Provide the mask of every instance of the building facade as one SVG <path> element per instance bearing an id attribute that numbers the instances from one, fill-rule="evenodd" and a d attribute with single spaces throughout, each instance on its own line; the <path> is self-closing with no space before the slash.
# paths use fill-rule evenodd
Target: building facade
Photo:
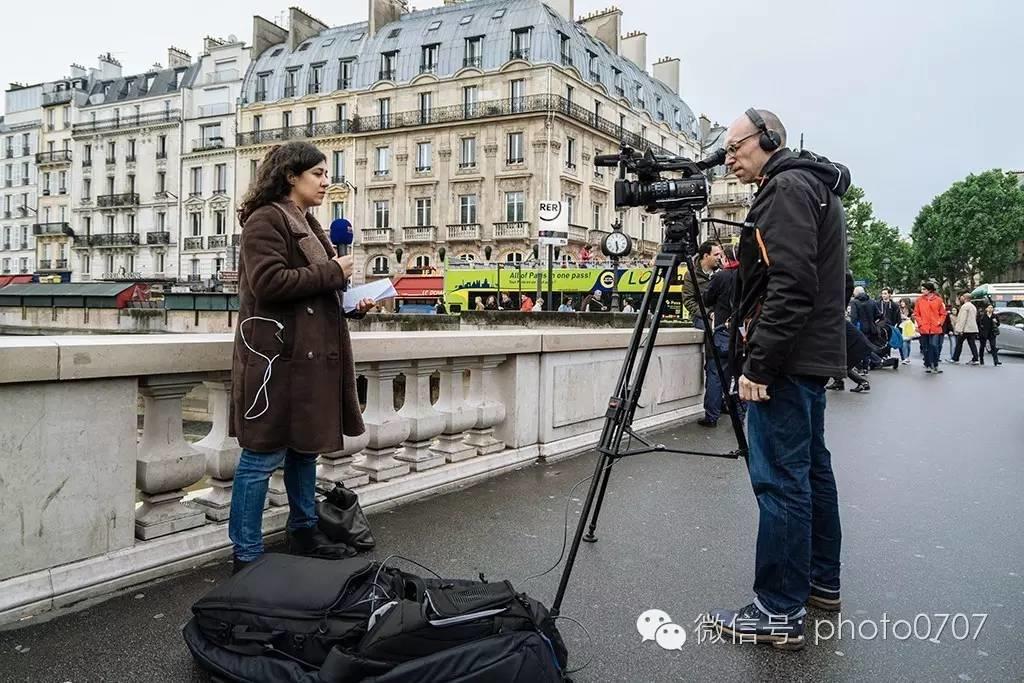
<path id="1" fill-rule="evenodd" d="M 120 64 L 108 55 L 100 59 L 100 69 L 89 86 L 87 98 L 72 126 L 74 180 L 71 193 L 74 238 L 73 281 L 127 277 L 174 279 L 178 274 L 175 251 L 181 203 L 180 167 L 183 86 L 193 78 L 196 68 L 186 53 L 171 47 L 167 69 L 159 65 L 140 75 L 122 76 Z"/>
<path id="2" fill-rule="evenodd" d="M 34 272 L 36 265 L 35 242 L 33 226 L 37 221 L 37 178 L 35 158 L 39 143 L 40 121 L 39 117 L 42 89 L 40 85 L 26 86 L 13 84 L 5 94 L 5 115 L 0 123 L 0 274 L 29 274 Z"/>
<path id="3" fill-rule="evenodd" d="M 745 221 L 757 189 L 755 183 L 742 183 L 730 172 L 726 166 L 722 165 L 711 170 L 713 178 L 710 189 L 707 213 L 708 218 L 740 222 Z M 725 136 L 726 128 L 716 123 L 712 124 L 708 118 L 702 115 L 699 120 L 702 143 L 702 156 L 708 156 L 716 150 L 725 146 Z M 723 224 L 713 224 L 703 228 L 703 237 L 717 239 L 725 243 L 735 242 L 739 239 L 740 228 Z"/>
<path id="4" fill-rule="evenodd" d="M 663 59 L 647 74 L 644 33 L 620 35 L 622 13 L 614 8 L 573 22 L 571 2 L 473 0 L 411 13 L 390 0 L 373 0 L 368 21 L 332 28 L 293 7 L 288 30 L 257 17 L 254 21 L 253 62 L 243 86 L 238 139 L 238 190 L 244 191 L 264 154 L 276 143 L 308 138 L 326 154 L 332 178 L 327 200 L 316 215 L 325 226 L 334 218 L 347 217 L 356 228 L 357 279 L 438 266 L 447 259 L 512 262 L 529 259 L 536 252 L 538 202 L 554 199 L 564 201 L 569 214 L 570 242 L 560 257 L 571 260 L 585 244 L 596 244 L 616 218 L 613 193 L 614 170 L 593 167 L 593 156 L 617 151 L 621 139 L 636 149 L 695 156 L 700 149 L 696 118 L 678 95 L 678 60 Z M 632 209 L 619 215 L 641 251 L 653 255 L 662 235 L 656 218 Z"/>
<path id="5" fill-rule="evenodd" d="M 222 270 L 235 270 L 237 262 L 236 199 L 240 198 L 235 183 L 236 161 L 236 110 L 243 78 L 249 66 L 249 48 L 232 36 L 227 41 L 206 37 L 202 56 L 198 58 L 194 74 L 183 90 L 183 147 L 181 155 L 182 203 L 180 234 L 176 237 L 179 278 L 208 289 L 217 288 Z"/>

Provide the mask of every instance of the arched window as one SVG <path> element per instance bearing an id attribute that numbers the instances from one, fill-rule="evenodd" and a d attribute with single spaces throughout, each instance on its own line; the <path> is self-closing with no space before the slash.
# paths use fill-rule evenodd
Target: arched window
<path id="1" fill-rule="evenodd" d="M 420 255 L 415 258 L 414 267 L 420 269 L 425 269 L 430 267 L 430 255 Z"/>
<path id="2" fill-rule="evenodd" d="M 388 274 L 389 270 L 389 260 L 387 256 L 378 256 L 373 258 L 372 263 L 372 275 L 381 275 Z"/>
<path id="3" fill-rule="evenodd" d="M 524 259 L 524 255 L 519 252 L 512 252 L 507 254 L 505 260 L 508 263 L 521 263 Z"/>
<path id="4" fill-rule="evenodd" d="M 559 261 L 564 266 L 568 266 L 573 264 L 575 260 L 571 254 L 563 252 L 560 256 Z"/>
<path id="5" fill-rule="evenodd" d="M 476 256 L 471 253 L 466 253 L 459 255 L 458 260 L 465 262 L 476 262 Z"/>

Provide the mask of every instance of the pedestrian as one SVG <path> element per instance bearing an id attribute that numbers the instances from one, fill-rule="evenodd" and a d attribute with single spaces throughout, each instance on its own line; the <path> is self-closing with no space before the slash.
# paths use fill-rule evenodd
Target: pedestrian
<path id="1" fill-rule="evenodd" d="M 953 363 L 959 363 L 964 342 L 966 341 L 970 348 L 972 355 L 969 365 L 978 365 L 978 354 L 976 341 L 978 336 L 977 308 L 971 301 L 969 293 L 965 292 L 960 295 L 960 308 L 954 324 L 954 330 L 957 334 L 957 342 L 953 357 Z"/>
<path id="2" fill-rule="evenodd" d="M 701 427 L 716 428 L 727 393 L 731 390 L 731 367 L 728 361 L 729 343 L 729 324 L 733 311 L 732 302 L 738 264 L 734 245 L 725 245 L 722 249 L 723 253 L 721 261 L 722 268 L 713 275 L 704 296 L 705 305 L 710 312 L 713 324 L 712 343 L 719 356 L 724 377 L 720 377 L 709 347 L 705 351 L 705 381 L 704 416 L 697 421 Z"/>
<path id="3" fill-rule="evenodd" d="M 682 303 L 696 329 L 705 330 L 706 324 L 700 314 L 700 309 L 697 299 L 697 291 L 703 296 L 706 291 L 713 273 L 719 267 L 722 255 L 722 247 L 716 242 L 708 240 L 699 245 L 697 255 L 694 261 L 696 265 L 695 271 L 698 289 L 695 290 L 689 274 L 684 278 L 681 287 L 681 295 Z"/>
<path id="4" fill-rule="evenodd" d="M 943 323 L 943 335 L 948 343 L 948 362 L 952 362 L 957 339 L 957 335 L 954 329 L 955 325 L 955 321 L 959 312 L 959 307 L 953 303 L 949 308 Z M 940 358 L 941 356 L 941 347 L 940 345 Z"/>
<path id="5" fill-rule="evenodd" d="M 859 393 L 870 391 L 870 385 L 867 379 L 854 369 L 865 364 L 869 367 L 888 367 L 898 370 L 899 360 L 894 357 L 883 359 L 879 356 L 883 349 L 877 346 L 861 331 L 856 328 L 850 321 L 846 321 L 847 376 L 857 384 L 850 392 Z"/>
<path id="6" fill-rule="evenodd" d="M 474 310 L 479 311 L 484 311 L 485 307 L 483 299 L 481 296 L 476 296 L 474 299 Z"/>
<path id="7" fill-rule="evenodd" d="M 484 306 L 485 310 L 497 311 L 499 308 L 497 300 L 494 295 L 487 296 L 487 298 Z"/>
<path id="8" fill-rule="evenodd" d="M 508 293 L 503 292 L 501 295 L 498 310 L 514 310 L 515 308 L 514 304 L 511 297 Z"/>
<path id="9" fill-rule="evenodd" d="M 877 319 L 883 322 L 890 327 L 898 327 L 902 321 L 900 307 L 901 306 L 892 300 L 892 290 L 888 287 L 883 287 L 881 291 L 880 298 L 877 304 Z"/>
<path id="10" fill-rule="evenodd" d="M 999 328 L 1000 324 L 998 316 L 996 316 L 994 306 L 988 305 L 985 310 L 978 319 L 980 349 L 979 350 L 979 357 L 981 366 L 985 364 L 984 358 L 986 346 L 990 347 L 990 353 L 993 362 L 993 366 L 998 366 L 1002 364 L 998 359 L 997 338 L 999 334 Z"/>
<path id="11" fill-rule="evenodd" d="M 586 297 L 585 297 L 581 306 L 581 310 L 588 312 L 608 312 L 608 306 L 604 304 L 601 290 L 596 290 Z"/>
<path id="12" fill-rule="evenodd" d="M 911 341 L 919 336 L 916 326 L 911 316 L 901 307 L 901 319 L 900 329 L 903 340 L 900 350 L 902 363 L 909 366 L 912 346 Z"/>
<path id="13" fill-rule="evenodd" d="M 521 300 L 520 312 L 529 312 L 533 310 L 534 304 L 533 300 L 527 295 L 522 295 Z"/>
<path id="14" fill-rule="evenodd" d="M 443 299 L 439 297 L 435 304 L 434 311 L 436 315 L 447 315 L 447 309 Z"/>
<path id="15" fill-rule="evenodd" d="M 939 363 L 942 345 L 943 322 L 946 318 L 946 308 L 941 298 L 936 293 L 936 285 L 931 281 L 921 284 L 921 294 L 914 307 L 914 318 L 921 341 L 921 347 L 925 357 L 924 360 L 925 372 L 929 374 L 942 373 Z"/>
<path id="16" fill-rule="evenodd" d="M 557 310 L 564 313 L 570 313 L 574 312 L 573 301 L 571 297 L 566 297 L 562 302 Z"/>
<path id="17" fill-rule="evenodd" d="M 538 298 L 535 303 L 530 312 L 544 312 L 544 298 Z"/>
<path id="18" fill-rule="evenodd" d="M 578 256 L 579 263 L 579 267 L 586 268 L 589 264 L 592 259 L 592 254 L 591 249 L 589 244 L 582 246 Z"/>
<path id="19" fill-rule="evenodd" d="M 355 553 L 348 545 L 332 543 L 317 527 L 315 491 L 317 454 L 343 450 L 349 438 L 365 432 L 358 399 L 352 347 L 340 294 L 346 289 L 354 267 L 353 256 L 338 256 L 310 210 L 321 205 L 331 180 L 325 155 L 312 144 L 298 141 L 273 147 L 262 160 L 237 212 L 242 228 L 238 271 L 239 321 L 235 333 L 231 378 L 230 433 L 243 448 L 234 474 L 228 534 L 233 547 L 234 572 L 263 555 L 263 513 L 270 475 L 283 465 L 289 508 L 287 531 L 289 553 L 338 559 Z M 360 317 L 375 306 L 372 299 L 362 299 L 349 317 Z"/>
<path id="20" fill-rule="evenodd" d="M 729 329 L 737 352 L 739 398 L 747 401 L 748 471 L 760 514 L 755 556 L 754 601 L 738 610 L 718 610 L 713 617 L 719 630 L 739 642 L 764 642 L 780 648 L 799 649 L 804 645 L 805 604 L 839 610 L 841 530 L 837 491 L 824 435 L 826 379 L 846 371 L 843 323 L 845 306 L 846 228 L 841 199 L 851 185 L 848 169 L 807 151 L 797 153 L 786 148 L 786 132 L 777 116 L 768 111 L 750 109 L 730 126 L 725 134 L 726 164 L 741 183 L 757 183 L 759 187 L 748 214 L 738 249 L 739 263 L 735 283 L 735 319 L 745 322 Z"/>
<path id="21" fill-rule="evenodd" d="M 627 298 L 622 309 L 622 313 L 632 314 L 637 313 L 633 305 L 632 300 Z"/>
<path id="22" fill-rule="evenodd" d="M 854 287 L 853 297 L 850 304 L 850 319 L 854 326 L 868 337 L 874 344 L 878 340 L 875 328 L 875 323 L 878 318 L 878 309 L 875 302 L 871 300 L 863 286 Z"/>

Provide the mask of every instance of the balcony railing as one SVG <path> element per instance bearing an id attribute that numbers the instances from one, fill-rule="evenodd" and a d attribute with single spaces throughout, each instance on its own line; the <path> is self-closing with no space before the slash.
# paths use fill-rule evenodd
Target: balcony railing
<path id="1" fill-rule="evenodd" d="M 192 139 L 192 152 L 224 148 L 224 138 L 219 136 L 202 139 Z"/>
<path id="2" fill-rule="evenodd" d="M 70 150 L 58 150 L 47 152 L 40 152 L 35 155 L 36 163 L 40 165 L 52 165 L 66 163 L 72 161 L 72 154 Z"/>
<path id="3" fill-rule="evenodd" d="M 586 243 L 588 238 L 588 228 L 585 226 L 573 224 L 569 224 L 568 229 L 568 236 L 570 241 L 581 243 Z"/>
<path id="4" fill-rule="evenodd" d="M 213 235 L 208 238 L 207 243 L 207 248 L 212 249 L 221 248 L 225 248 L 227 245 L 228 236 L 224 234 L 219 235 Z"/>
<path id="5" fill-rule="evenodd" d="M 227 69 L 220 71 L 216 71 L 207 75 L 205 80 L 207 84 L 214 84 L 235 81 L 240 79 L 240 71 L 237 69 Z"/>
<path id="6" fill-rule="evenodd" d="M 20 149 L 22 153 L 21 156 L 29 156 L 31 152 L 30 151 L 30 147 L 28 146 L 24 146 Z"/>
<path id="7" fill-rule="evenodd" d="M 238 146 L 254 145 L 298 139 L 313 138 L 348 133 L 357 134 L 387 130 L 525 114 L 557 113 L 584 124 L 638 150 L 652 149 L 656 154 L 671 154 L 667 150 L 577 104 L 571 102 L 562 96 L 545 94 L 478 102 L 470 106 L 458 104 L 422 110 L 418 109 L 393 114 L 362 117 L 344 120 L 241 133 L 237 137 Z"/>
<path id="8" fill-rule="evenodd" d="M 68 268 L 66 259 L 41 259 L 38 263 L 37 271 L 62 271 Z"/>
<path id="9" fill-rule="evenodd" d="M 183 249 L 187 251 L 201 250 L 203 249 L 204 239 L 201 235 L 194 237 L 188 237 L 184 239 Z"/>
<path id="10" fill-rule="evenodd" d="M 283 91 L 284 97 L 294 97 L 296 93 L 296 86 L 292 85 L 293 86 L 285 86 Z"/>
<path id="11" fill-rule="evenodd" d="M 364 228 L 362 231 L 362 244 L 390 244 L 393 240 L 393 230 L 390 228 Z"/>
<path id="12" fill-rule="evenodd" d="M 529 60 L 530 56 L 530 48 L 526 47 L 521 48 L 514 48 L 510 50 L 509 57 L 510 60 L 514 60 L 518 59 L 523 60 Z"/>
<path id="13" fill-rule="evenodd" d="M 106 233 L 104 234 L 93 234 L 88 237 L 88 243 L 90 246 L 103 247 L 137 246 L 140 242 L 138 233 Z M 76 245 L 79 239 L 76 238 Z"/>
<path id="14" fill-rule="evenodd" d="M 463 67 L 482 68 L 482 56 L 466 56 L 463 61 Z"/>
<path id="15" fill-rule="evenodd" d="M 129 164 L 133 164 L 136 163 L 137 159 L 135 154 L 130 154 L 125 156 L 125 162 Z"/>
<path id="16" fill-rule="evenodd" d="M 432 64 L 428 64 L 424 63 L 426 64 L 421 64 L 419 69 L 419 73 L 423 74 L 424 73 L 436 73 L 437 67 L 436 63 Z"/>
<path id="17" fill-rule="evenodd" d="M 56 235 L 64 235 L 73 236 L 74 232 L 67 222 L 46 222 L 33 224 L 33 233 L 35 236 Z"/>
<path id="18" fill-rule="evenodd" d="M 709 205 L 715 206 L 735 204 L 742 204 L 751 201 L 753 197 L 753 191 L 747 190 L 748 191 L 730 192 L 719 194 L 714 194 L 709 197 Z"/>
<path id="19" fill-rule="evenodd" d="M 124 193 L 120 194 L 110 194 L 98 195 L 96 199 L 97 207 L 104 208 L 108 208 L 130 206 L 134 206 L 139 204 L 139 195 L 136 193 Z"/>
<path id="20" fill-rule="evenodd" d="M 146 241 L 147 245 L 170 245 L 170 233 L 167 231 L 152 231 L 146 233 Z"/>
<path id="21" fill-rule="evenodd" d="M 561 64 L 564 66 L 573 66 L 573 60 L 571 55 L 567 54 L 561 54 Z"/>
<path id="22" fill-rule="evenodd" d="M 180 122 L 180 110 L 174 109 L 168 111 L 119 117 L 74 124 L 72 128 L 72 135 L 88 133 L 106 130 L 129 128 L 158 124 Z"/>
<path id="23" fill-rule="evenodd" d="M 502 222 L 494 223 L 494 240 L 511 240 L 528 239 L 530 236 L 530 226 L 529 222 L 521 221 L 516 221 L 512 222 Z"/>
<path id="24" fill-rule="evenodd" d="M 11 249 L 11 246 L 10 242 L 3 242 L 2 245 L 2 249 L 6 251 Z"/>
<path id="25" fill-rule="evenodd" d="M 599 71 L 590 70 L 589 75 L 592 80 L 598 83 L 601 83 L 601 77 Z"/>
<path id="26" fill-rule="evenodd" d="M 82 167 L 85 168 L 90 168 L 92 165 L 92 159 L 90 158 L 86 158 L 82 160 Z"/>
<path id="27" fill-rule="evenodd" d="M 160 161 L 161 160 L 166 160 L 167 158 L 167 152 L 165 151 L 158 151 L 155 156 L 156 160 Z"/>
<path id="28" fill-rule="evenodd" d="M 106 158 L 105 162 L 107 166 L 111 166 L 116 165 L 116 158 L 112 157 L 106 157 Z"/>
<path id="29" fill-rule="evenodd" d="M 403 228 L 403 241 L 407 243 L 428 243 L 436 241 L 437 230 L 435 226 L 409 226 Z"/>
<path id="30" fill-rule="evenodd" d="M 51 270 L 51 259 L 39 259 L 37 270 Z"/>
<path id="31" fill-rule="evenodd" d="M 451 242 L 466 241 L 476 241 L 480 240 L 481 226 L 479 223 L 470 223 L 466 224 L 449 224 L 447 227 L 447 241 Z"/>
<path id="32" fill-rule="evenodd" d="M 393 68 L 389 69 L 383 69 L 379 70 L 378 76 L 378 80 L 394 80 L 395 78 L 396 70 Z"/>
<path id="33" fill-rule="evenodd" d="M 9 147 L 5 149 L 4 156 L 9 159 L 14 157 L 14 152 L 13 148 Z"/>
<path id="34" fill-rule="evenodd" d="M 20 250 L 24 250 L 29 248 L 29 244 L 28 241 L 22 241 L 20 244 Z"/>

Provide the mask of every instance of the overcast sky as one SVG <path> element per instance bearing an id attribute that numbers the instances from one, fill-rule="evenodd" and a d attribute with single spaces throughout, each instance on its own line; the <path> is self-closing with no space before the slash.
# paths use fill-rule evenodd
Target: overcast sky
<path id="1" fill-rule="evenodd" d="M 858 0 L 852 3 L 823 0 L 751 0 L 709 1 L 621 0 L 623 31 L 640 30 L 648 32 L 648 63 L 666 54 L 682 59 L 682 95 L 693 110 L 726 124 L 750 105 L 775 110 L 786 124 L 794 147 L 803 132 L 807 148 L 850 166 L 855 183 L 864 187 L 879 216 L 908 232 L 919 209 L 959 177 L 989 168 L 1024 169 L 1024 91 L 1021 65 L 1024 5 L 1020 0 Z M 252 13 L 273 19 L 293 3 L 333 26 L 366 19 L 366 0 L 304 0 L 292 3 L 256 0 L 247 3 L 177 0 L 173 3 L 109 0 L 103 4 L 55 1 L 5 3 L 0 48 L 0 83 L 48 81 L 67 74 L 71 61 L 94 67 L 98 53 L 109 51 L 124 64 L 125 73 L 139 73 L 155 62 L 166 63 L 166 48 L 173 44 L 197 55 L 204 35 L 225 36 L 232 33 L 251 43 Z M 576 0 L 575 15 L 606 7 L 612 0 Z M 416 8 L 440 5 L 441 0 L 421 0 Z"/>

